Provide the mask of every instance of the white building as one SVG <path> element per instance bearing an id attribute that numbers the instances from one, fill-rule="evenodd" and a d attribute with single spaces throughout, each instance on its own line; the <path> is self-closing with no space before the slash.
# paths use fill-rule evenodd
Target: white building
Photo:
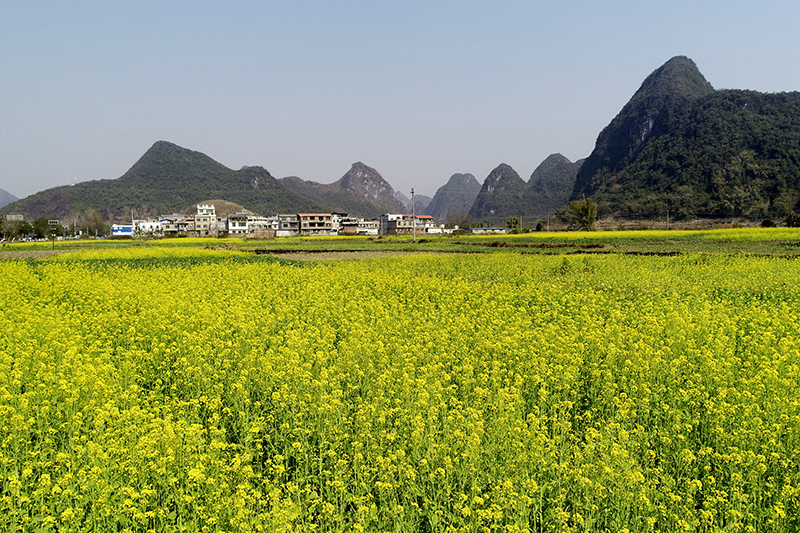
<path id="1" fill-rule="evenodd" d="M 334 234 L 347 233 L 343 229 L 343 227 L 346 223 L 359 220 L 357 218 L 349 216 L 349 213 L 341 212 L 332 212 L 331 215 L 331 233 Z"/>
<path id="2" fill-rule="evenodd" d="M 360 219 L 357 225 L 356 233 L 359 235 L 364 235 L 377 236 L 379 233 L 379 228 L 380 224 L 378 220 L 372 220 Z"/>
<path id="3" fill-rule="evenodd" d="M 481 227 L 468 228 L 468 232 L 472 234 L 503 234 L 507 233 L 507 228 L 499 227 L 487 227 L 489 228 Z"/>
<path id="4" fill-rule="evenodd" d="M 154 236 L 162 234 L 162 221 L 155 219 L 148 219 L 146 220 L 133 220 L 133 231 L 135 235 L 149 235 Z"/>
<path id="5" fill-rule="evenodd" d="M 248 233 L 248 221 L 249 215 L 246 213 L 236 213 L 228 216 L 228 225 L 227 229 L 229 234 L 234 235 L 242 235 Z"/>
<path id="6" fill-rule="evenodd" d="M 247 233 L 251 233 L 263 230 L 278 230 L 280 223 L 278 217 L 267 217 L 255 215 L 250 215 L 247 219 Z"/>
<path id="7" fill-rule="evenodd" d="M 425 233 L 428 228 L 435 228 L 435 222 L 433 217 L 428 215 L 396 214 L 385 214 L 380 217 L 379 232 L 382 235 L 410 235 L 416 231 L 418 233 Z"/>
<path id="8" fill-rule="evenodd" d="M 218 230 L 216 213 L 214 204 L 197 204 L 197 213 L 194 217 L 194 225 L 189 231 L 195 236 L 202 237 L 215 236 Z"/>
<path id="9" fill-rule="evenodd" d="M 208 216 L 215 217 L 216 215 L 215 209 L 215 205 L 211 204 L 197 204 L 197 215 L 204 216 Z"/>

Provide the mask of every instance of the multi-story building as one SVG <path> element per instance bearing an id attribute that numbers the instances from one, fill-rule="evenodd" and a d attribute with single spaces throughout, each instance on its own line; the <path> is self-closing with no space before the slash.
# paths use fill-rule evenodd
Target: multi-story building
<path id="1" fill-rule="evenodd" d="M 378 219 L 374 219 L 370 220 L 360 219 L 357 228 L 356 233 L 360 235 L 378 235 L 380 223 Z"/>
<path id="2" fill-rule="evenodd" d="M 197 204 L 197 213 L 194 217 L 194 226 L 189 231 L 192 236 L 201 237 L 215 236 L 217 232 L 217 219 L 214 204 Z"/>
<path id="3" fill-rule="evenodd" d="M 421 227 L 424 232 L 429 233 L 431 229 L 435 228 L 435 220 L 433 216 L 427 215 L 416 215 L 416 226 L 418 231 Z"/>
<path id="4" fill-rule="evenodd" d="M 215 204 L 197 204 L 197 215 L 210 216 L 216 216 L 215 208 Z"/>
<path id="5" fill-rule="evenodd" d="M 292 237 L 299 234 L 298 215 L 296 214 L 278 214 L 278 220 L 279 226 L 276 233 L 276 237 Z"/>
<path id="6" fill-rule="evenodd" d="M 158 236 L 162 234 L 162 220 L 149 219 L 147 220 L 133 220 L 134 235 L 139 236 L 141 235 L 146 236 Z"/>
<path id="7" fill-rule="evenodd" d="M 330 235 L 332 228 L 332 213 L 301 213 L 297 215 L 300 232 L 301 235 Z"/>
<path id="8" fill-rule="evenodd" d="M 379 231 L 379 220 L 377 219 L 367 220 L 356 217 L 348 217 L 341 220 L 340 225 L 339 234 L 348 235 L 378 235 Z"/>
<path id="9" fill-rule="evenodd" d="M 342 226 L 343 222 L 353 219 L 355 217 L 350 217 L 348 213 L 342 212 L 332 212 L 331 215 L 331 229 L 333 234 L 337 234 L 342 233 Z"/>
<path id="10" fill-rule="evenodd" d="M 361 221 L 358 217 L 351 217 L 347 216 L 349 217 L 342 218 L 338 220 L 338 230 L 338 234 L 349 235 L 354 235 L 358 233 L 358 228 Z M 334 228 L 337 222 L 333 222 Z"/>
<path id="11" fill-rule="evenodd" d="M 190 221 L 193 226 L 193 218 L 178 214 L 174 214 L 163 217 L 160 221 L 163 235 L 167 237 L 174 237 L 180 235 L 187 235 L 189 230 Z"/>
<path id="12" fill-rule="evenodd" d="M 277 230 L 279 222 L 277 217 L 266 217 L 255 215 L 249 215 L 247 222 L 247 227 L 248 233 L 264 230 Z"/>
<path id="13" fill-rule="evenodd" d="M 270 239 L 275 237 L 279 224 L 279 220 L 277 216 L 273 217 L 266 217 L 255 215 L 248 216 L 247 229 L 247 233 L 257 238 L 265 238 Z"/>
<path id="14" fill-rule="evenodd" d="M 379 232 L 382 235 L 410 235 L 416 230 L 417 233 L 426 233 L 426 228 L 435 227 L 434 217 L 427 215 L 397 214 L 385 214 L 380 217 Z"/>
<path id="15" fill-rule="evenodd" d="M 243 235 L 248 233 L 248 219 L 250 215 L 247 213 L 236 213 L 228 216 L 227 230 L 229 235 Z"/>

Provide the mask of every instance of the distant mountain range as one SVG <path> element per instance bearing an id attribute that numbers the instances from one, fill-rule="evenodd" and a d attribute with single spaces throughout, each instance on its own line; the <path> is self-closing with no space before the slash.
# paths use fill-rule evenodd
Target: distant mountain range
<path id="1" fill-rule="evenodd" d="M 4 190 L 5 189 L 0 189 L 0 208 L 1 208 L 18 200 L 18 198 L 10 193 Z"/>
<path id="2" fill-rule="evenodd" d="M 402 211 L 404 206 L 394 198 L 394 190 L 375 170 L 358 162 L 338 181 L 325 185 L 296 178 L 276 179 L 263 167 L 244 167 L 237 171 L 228 168 L 202 153 L 186 149 L 165 141 L 158 141 L 119 179 L 91 181 L 48 189 L 8 205 L 0 210 L 0 214 L 20 213 L 30 220 L 40 217 L 63 218 L 80 217 L 91 211 L 99 213 L 108 221 L 129 221 L 132 213 L 141 218 L 182 211 L 193 204 L 217 198 L 243 206 L 252 212 L 268 214 L 343 210 L 369 218 L 388 211 Z"/>
<path id="3" fill-rule="evenodd" d="M 783 216 L 800 209 L 800 92 L 769 94 L 740 90 L 715 90 L 689 58 L 676 56 L 650 74 L 623 109 L 599 134 L 594 149 L 587 159 L 574 162 L 559 154 L 552 154 L 539 165 L 526 183 L 510 165 L 500 163 L 481 184 L 470 174 L 456 174 L 430 198 L 416 194 L 416 212 L 433 215 L 438 222 L 463 223 L 469 219 L 502 225 L 508 217 L 522 216 L 531 224 L 553 213 L 563 213 L 570 199 L 594 198 L 602 214 L 633 218 L 745 217 L 752 219 Z M 263 167 L 247 167 L 234 171 L 203 154 L 159 140 L 120 178 L 52 188 L 19 200 L 0 190 L 1 214 L 22 213 L 28 220 L 38 217 L 74 218 L 97 211 L 108 221 L 129 220 L 132 212 L 140 218 L 184 210 L 193 204 L 216 198 L 264 215 L 283 212 L 340 211 L 371 218 L 387 212 L 410 212 L 410 198 L 391 187 L 376 170 L 358 161 L 338 180 L 327 185 L 294 177 L 276 179 Z"/>

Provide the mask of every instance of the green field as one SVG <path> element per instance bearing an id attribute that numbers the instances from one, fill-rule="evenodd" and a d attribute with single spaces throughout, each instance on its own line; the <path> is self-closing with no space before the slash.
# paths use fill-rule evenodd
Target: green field
<path id="1" fill-rule="evenodd" d="M 797 531 L 800 527 L 800 274 L 797 259 L 800 230 L 762 229 L 697 232 L 611 232 L 433 239 L 415 243 L 407 239 L 192 240 L 68 243 L 34 243 L 4 247 L 0 259 L 0 530 L 7 531 L 734 531 Z"/>

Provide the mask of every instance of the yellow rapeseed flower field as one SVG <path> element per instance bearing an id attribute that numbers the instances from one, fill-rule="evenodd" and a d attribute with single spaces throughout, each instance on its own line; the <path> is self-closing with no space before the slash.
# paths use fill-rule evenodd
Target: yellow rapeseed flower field
<path id="1" fill-rule="evenodd" d="M 78 252 L 40 261 L 0 260 L 0 531 L 473 531 L 477 532 L 602 531 L 800 531 L 800 271 L 795 260 L 736 256 L 684 255 L 676 257 L 484 255 L 422 255 L 299 265 L 228 251 L 146 247 Z"/>

